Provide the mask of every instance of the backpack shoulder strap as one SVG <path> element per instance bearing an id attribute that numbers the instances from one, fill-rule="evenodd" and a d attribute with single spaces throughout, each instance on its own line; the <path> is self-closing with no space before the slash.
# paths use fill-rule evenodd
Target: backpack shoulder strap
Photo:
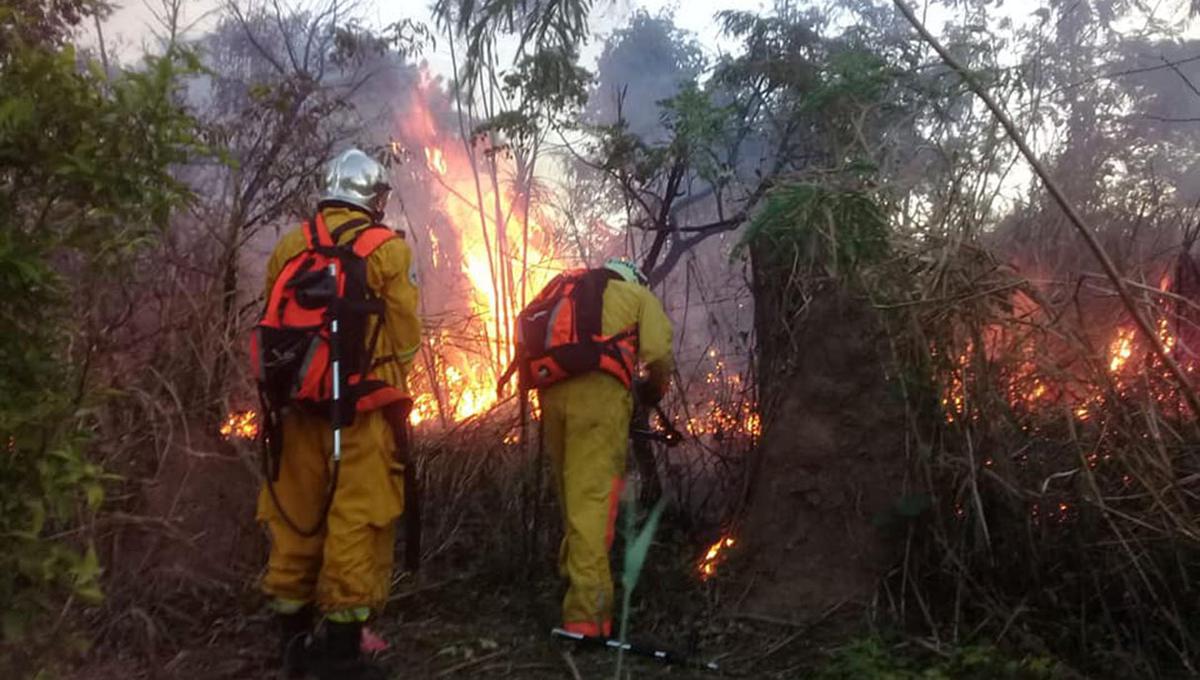
<path id="1" fill-rule="evenodd" d="M 318 212 L 314 219 L 304 223 L 303 227 L 307 245 L 309 250 L 317 250 L 320 248 L 326 248 L 334 246 L 334 241 L 321 214 Z"/>
<path id="2" fill-rule="evenodd" d="M 604 293 L 609 281 L 620 276 L 606 269 L 590 269 L 580 271 L 572 295 L 574 307 L 574 316 L 577 338 L 590 341 L 600 337 L 602 331 L 603 303 Z"/>
<path id="3" fill-rule="evenodd" d="M 373 224 L 370 220 L 363 218 L 349 220 L 336 228 L 331 233 L 331 238 L 334 244 L 340 243 L 342 235 L 357 228 Z"/>
<path id="4" fill-rule="evenodd" d="M 363 259 L 369 257 L 372 253 L 386 242 L 395 238 L 403 238 L 403 236 L 383 225 L 374 225 L 365 229 L 357 235 L 353 243 L 352 249 L 355 255 Z"/>

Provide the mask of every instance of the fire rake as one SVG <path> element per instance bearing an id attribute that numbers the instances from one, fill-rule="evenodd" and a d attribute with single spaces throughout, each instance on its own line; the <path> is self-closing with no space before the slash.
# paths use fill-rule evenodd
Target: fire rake
<path id="1" fill-rule="evenodd" d="M 663 663 L 688 666 L 711 671 L 719 671 L 719 667 L 715 662 L 699 660 L 678 652 L 645 646 L 609 638 L 589 636 L 568 631 L 561 628 L 552 628 L 551 636 L 578 642 L 579 644 L 617 650 L 622 650 L 628 653 L 657 660 Z"/>

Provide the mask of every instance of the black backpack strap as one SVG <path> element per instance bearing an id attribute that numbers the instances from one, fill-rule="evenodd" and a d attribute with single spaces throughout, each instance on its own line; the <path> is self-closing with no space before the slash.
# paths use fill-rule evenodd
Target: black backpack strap
<path id="1" fill-rule="evenodd" d="M 620 278 L 619 274 L 607 269 L 600 268 L 587 271 L 578 282 L 572 296 L 575 308 L 576 336 L 579 342 L 589 341 L 601 335 L 603 314 L 603 298 L 608 282 Z"/>
<path id="2" fill-rule="evenodd" d="M 378 315 L 375 326 L 372 332 L 371 338 L 362 357 L 361 365 L 359 368 L 359 374 L 365 379 L 368 373 L 376 367 L 375 354 L 378 346 L 378 342 L 384 325 L 384 315 L 381 311 Z"/>
<path id="3" fill-rule="evenodd" d="M 339 243 L 341 236 L 348 232 L 360 227 L 372 224 L 372 220 L 361 218 L 350 220 L 336 228 L 331 233 L 331 238 L 335 245 Z"/>

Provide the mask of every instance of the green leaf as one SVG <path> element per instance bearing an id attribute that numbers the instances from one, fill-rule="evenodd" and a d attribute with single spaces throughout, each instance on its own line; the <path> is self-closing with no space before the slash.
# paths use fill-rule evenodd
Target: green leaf
<path id="1" fill-rule="evenodd" d="M 95 606 L 101 604 L 104 599 L 104 594 L 98 584 L 92 584 L 87 586 L 74 589 L 76 594 L 85 604 Z"/>
<path id="2" fill-rule="evenodd" d="M 79 586 L 89 586 L 95 584 L 102 571 L 94 546 L 90 546 L 72 570 L 75 579 L 75 583 Z"/>
<path id="3" fill-rule="evenodd" d="M 84 485 L 87 505 L 89 510 L 94 512 L 99 509 L 103 502 L 105 495 L 103 485 L 96 483 Z"/>
<path id="4" fill-rule="evenodd" d="M 623 586 L 627 595 L 633 592 L 639 579 L 655 535 L 665 507 L 665 499 L 660 499 L 651 511 L 648 518 L 640 531 L 627 546 L 625 554 L 622 578 Z"/>

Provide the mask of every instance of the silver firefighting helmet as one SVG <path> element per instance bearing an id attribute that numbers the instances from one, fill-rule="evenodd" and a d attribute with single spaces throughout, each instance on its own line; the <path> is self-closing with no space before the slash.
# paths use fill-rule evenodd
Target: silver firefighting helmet
<path id="1" fill-rule="evenodd" d="M 388 174 L 383 165 L 357 149 L 350 149 L 341 153 L 328 164 L 324 185 L 319 203 L 324 204 L 329 202 L 347 204 L 365 209 L 374 214 L 377 219 L 382 220 L 391 187 L 388 183 Z"/>
<path id="2" fill-rule="evenodd" d="M 636 264 L 627 259 L 614 257 L 605 261 L 604 268 L 614 272 L 621 276 L 625 281 L 642 285 L 647 285 L 647 278 Z"/>

